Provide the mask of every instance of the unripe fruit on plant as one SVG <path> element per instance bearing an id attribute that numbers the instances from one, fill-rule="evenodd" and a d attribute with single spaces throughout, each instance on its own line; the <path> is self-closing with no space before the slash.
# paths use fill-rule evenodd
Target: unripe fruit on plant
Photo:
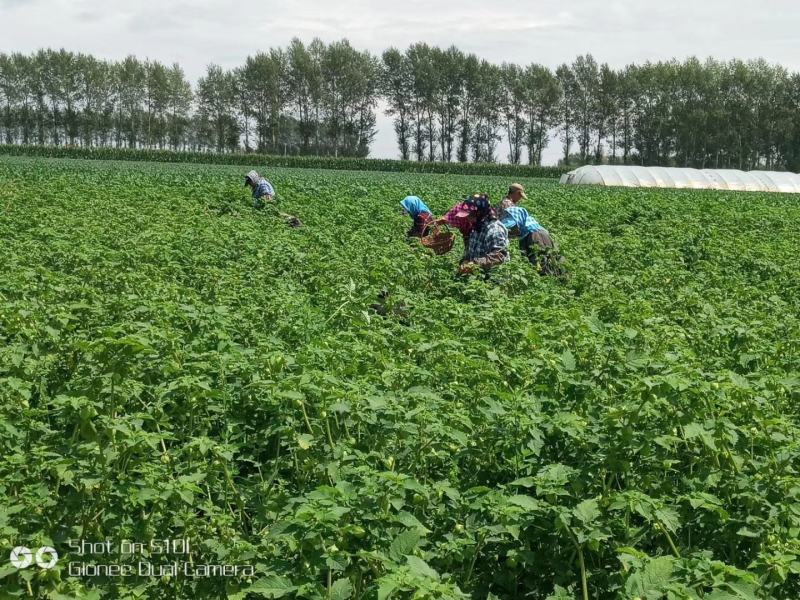
<path id="1" fill-rule="evenodd" d="M 394 467 L 395 461 L 393 456 L 390 456 L 384 460 L 384 465 L 385 463 L 386 468 L 391 470 Z"/>
<path id="2" fill-rule="evenodd" d="M 506 565 L 507 567 L 512 569 L 516 568 L 518 564 L 518 560 L 516 556 L 512 555 L 511 555 L 506 558 Z"/>
<path id="3" fill-rule="evenodd" d="M 454 528 L 454 531 L 457 533 L 463 533 L 464 531 L 464 527 L 461 523 L 457 523 Z"/>
<path id="4" fill-rule="evenodd" d="M 171 462 L 171 459 L 169 455 L 165 453 L 161 455 L 160 460 L 163 464 L 167 464 Z"/>
<path id="5" fill-rule="evenodd" d="M 326 418 L 327 416 L 327 411 L 323 410 L 320 414 L 321 418 Z"/>
<path id="6" fill-rule="evenodd" d="M 364 528 L 360 526 L 353 526 L 350 531 L 351 535 L 352 535 L 357 538 L 362 538 L 365 536 L 366 532 Z"/>
<path id="7" fill-rule="evenodd" d="M 718 382 L 713 382 L 711 385 L 712 389 L 716 390 L 720 389 L 718 388 L 720 387 Z"/>

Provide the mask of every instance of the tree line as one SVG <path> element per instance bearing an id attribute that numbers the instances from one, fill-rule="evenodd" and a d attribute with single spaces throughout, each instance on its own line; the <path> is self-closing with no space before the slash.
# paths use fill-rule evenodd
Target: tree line
<path id="1" fill-rule="evenodd" d="M 423 161 L 498 162 L 539 165 L 546 146 L 560 142 L 563 164 L 605 163 L 752 169 L 757 168 L 800 170 L 800 75 L 764 61 L 674 60 L 612 68 L 585 54 L 552 70 L 544 65 L 494 64 L 454 47 L 444 49 L 417 42 L 404 50 L 389 48 L 380 57 L 353 48 L 346 39 L 326 44 L 316 38 L 308 45 L 295 38 L 288 46 L 249 56 L 239 68 L 227 70 L 212 64 L 193 87 L 180 67 L 129 56 L 118 63 L 62 50 L 42 50 L 32 55 L 0 54 L 0 139 L 8 144 L 39 144 L 230 152 L 244 150 L 286 155 L 367 156 L 376 133 L 376 112 L 381 100 L 392 119 L 400 159 Z"/>

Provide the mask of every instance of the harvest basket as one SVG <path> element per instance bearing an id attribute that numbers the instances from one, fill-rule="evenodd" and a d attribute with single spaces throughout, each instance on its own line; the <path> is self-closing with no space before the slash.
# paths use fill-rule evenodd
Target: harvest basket
<path id="1" fill-rule="evenodd" d="M 424 235 L 420 240 L 423 246 L 432 250 L 435 254 L 440 255 L 445 254 L 451 250 L 454 244 L 455 238 L 455 233 L 446 225 L 434 222 L 427 227 Z"/>

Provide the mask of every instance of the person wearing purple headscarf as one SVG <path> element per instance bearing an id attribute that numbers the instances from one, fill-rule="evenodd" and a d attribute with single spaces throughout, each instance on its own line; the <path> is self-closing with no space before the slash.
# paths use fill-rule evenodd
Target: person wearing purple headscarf
<path id="1" fill-rule="evenodd" d="M 498 220 L 486 194 L 475 194 L 466 200 L 466 204 L 470 207 L 469 219 L 473 226 L 459 268 L 459 273 L 469 273 L 479 267 L 486 271 L 509 260 L 508 241 L 508 232 L 505 226 Z"/>

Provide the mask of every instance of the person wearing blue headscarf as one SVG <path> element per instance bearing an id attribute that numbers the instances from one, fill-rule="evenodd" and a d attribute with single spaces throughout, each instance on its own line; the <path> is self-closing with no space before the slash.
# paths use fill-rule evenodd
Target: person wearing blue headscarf
<path id="1" fill-rule="evenodd" d="M 433 215 L 431 211 L 421 198 L 417 196 L 406 196 L 400 203 L 406 213 L 411 216 L 413 223 L 411 228 L 407 233 L 407 237 L 423 237 L 427 228 L 433 221 Z"/>
<path id="2" fill-rule="evenodd" d="M 501 220 L 508 230 L 516 229 L 519 233 L 519 246 L 523 253 L 537 269 L 541 275 L 564 275 L 563 258 L 559 253 L 557 246 L 547 230 L 539 224 L 537 220 L 530 215 L 526 209 L 519 206 L 514 205 L 504 209 Z"/>

